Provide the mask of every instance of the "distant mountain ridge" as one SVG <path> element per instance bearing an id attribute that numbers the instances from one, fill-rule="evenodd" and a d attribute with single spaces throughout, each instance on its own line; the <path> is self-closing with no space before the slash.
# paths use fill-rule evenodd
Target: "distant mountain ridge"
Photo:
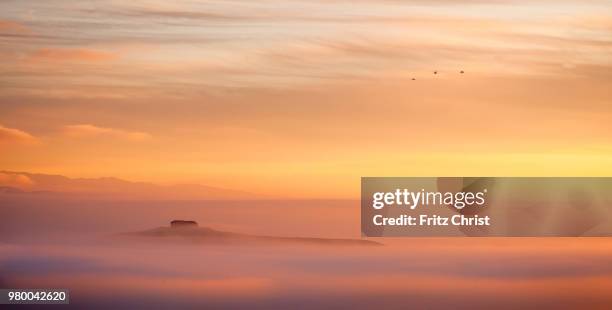
<path id="1" fill-rule="evenodd" d="M 184 200 L 196 200 L 200 199 L 211 200 L 254 199 L 260 196 L 246 192 L 196 184 L 162 185 L 145 182 L 132 182 L 112 177 L 92 178 L 70 178 L 65 176 L 24 172 L 6 171 L 0 171 L 0 194 L 23 195 L 31 194 L 42 195 L 74 195 L 78 196 L 85 195 L 92 198 L 101 199 L 121 199 Z"/>

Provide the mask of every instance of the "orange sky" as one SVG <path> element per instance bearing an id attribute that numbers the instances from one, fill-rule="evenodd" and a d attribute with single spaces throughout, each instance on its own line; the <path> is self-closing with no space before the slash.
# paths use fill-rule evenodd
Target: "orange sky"
<path id="1" fill-rule="evenodd" d="M 495 1 L 489 4 L 479 1 L 284 1 L 199 3 L 188 1 L 93 1 L 85 3 L 58 1 L 3 1 L 0 5 L 0 169 L 62 174 L 74 177 L 110 176 L 163 183 L 193 182 L 272 195 L 299 197 L 357 197 L 360 176 L 537 175 L 603 176 L 612 174 L 612 69 L 612 12 L 609 1 Z"/>

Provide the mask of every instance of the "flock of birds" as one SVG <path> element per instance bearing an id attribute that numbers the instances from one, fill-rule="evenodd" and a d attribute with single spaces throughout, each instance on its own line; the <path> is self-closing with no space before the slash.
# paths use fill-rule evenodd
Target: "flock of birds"
<path id="1" fill-rule="evenodd" d="M 436 71 L 433 71 L 434 76 L 435 75 L 439 74 L 438 73 L 437 69 Z M 462 70 L 459 71 L 460 74 L 464 74 L 465 72 Z M 416 78 L 412 78 L 413 81 L 417 79 Z"/>

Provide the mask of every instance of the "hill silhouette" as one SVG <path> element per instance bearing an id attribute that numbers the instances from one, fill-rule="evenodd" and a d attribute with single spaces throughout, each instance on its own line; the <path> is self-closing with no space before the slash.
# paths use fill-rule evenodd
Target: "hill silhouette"
<path id="1" fill-rule="evenodd" d="M 268 245 L 281 244 L 319 245 L 338 246 L 381 246 L 382 244 L 374 241 L 357 239 L 324 238 L 308 237 L 289 237 L 273 236 L 253 235 L 231 232 L 222 231 L 207 227 L 199 227 L 196 225 L 180 226 L 160 227 L 144 231 L 123 233 L 118 236 L 137 238 L 143 238 L 147 241 L 192 242 L 190 243 L 209 244 L 251 245 L 259 245 L 264 244 Z"/>

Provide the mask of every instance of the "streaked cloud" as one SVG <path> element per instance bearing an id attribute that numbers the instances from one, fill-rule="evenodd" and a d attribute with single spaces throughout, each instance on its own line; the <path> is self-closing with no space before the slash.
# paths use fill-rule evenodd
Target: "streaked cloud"
<path id="1" fill-rule="evenodd" d="M 61 62 L 65 61 L 100 62 L 110 61 L 117 58 L 117 55 L 107 52 L 100 51 L 82 48 L 71 49 L 67 48 L 43 48 L 36 51 L 29 56 L 29 60 L 34 61 L 57 61 Z"/>
<path id="2" fill-rule="evenodd" d="M 0 144 L 4 143 L 15 144 L 22 144 L 28 145 L 37 143 L 38 139 L 26 132 L 18 129 L 5 127 L 0 124 Z"/>
<path id="3" fill-rule="evenodd" d="M 7 32 L 5 33 L 12 32 L 24 32 L 28 29 L 25 26 L 17 22 L 12 21 L 8 20 L 0 20 L 0 32 Z"/>
<path id="4" fill-rule="evenodd" d="M 539 2 L 518 6 L 515 0 L 493 1 L 361 1 L 348 3 L 344 1 L 287 1 L 282 5 L 272 2 L 245 2 L 228 1 L 204 2 L 178 1 L 171 3 L 149 0 L 124 3 L 112 1 L 95 1 L 86 5 L 67 1 L 56 1 L 53 5 L 28 1 L 12 5 L 0 5 L 0 19 L 12 20 L 9 24 L 27 25 L 34 33 L 29 37 L 10 37 L 11 46 L 36 58 L 48 60 L 97 61 L 117 60 L 119 65 L 110 72 L 107 67 L 98 67 L 57 70 L 50 73 L 43 67 L 8 63 L 4 65 L 9 73 L 1 77 L 8 83 L 45 84 L 36 78 L 42 73 L 55 75 L 55 88 L 71 85 L 76 77 L 87 76 L 89 85 L 133 84 L 136 79 L 142 84 L 157 85 L 172 91 L 194 85 L 207 85 L 221 87 L 298 88 L 350 80 L 393 78 L 409 78 L 441 67 L 456 68 L 463 65 L 471 74 L 494 75 L 546 75 L 550 74 L 579 75 L 570 68 L 581 65 L 608 66 L 612 17 L 606 12 L 606 1 L 562 1 L 558 3 Z M 0 51 L 11 52 L 10 46 L 3 46 Z"/>
<path id="5" fill-rule="evenodd" d="M 68 125 L 63 128 L 63 132 L 65 136 L 75 138 L 102 137 L 109 137 L 134 141 L 141 141 L 150 139 L 151 135 L 145 132 L 131 131 L 121 129 L 113 128 L 101 127 L 89 124 L 79 124 L 75 125 Z"/>

